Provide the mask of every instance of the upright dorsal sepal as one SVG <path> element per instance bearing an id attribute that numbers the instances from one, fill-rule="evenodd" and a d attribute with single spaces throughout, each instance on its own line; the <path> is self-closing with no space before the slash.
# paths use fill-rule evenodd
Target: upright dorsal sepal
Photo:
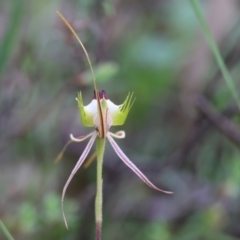
<path id="1" fill-rule="evenodd" d="M 100 101 L 99 92 L 97 87 L 96 80 L 92 65 L 88 54 L 82 42 L 75 31 L 69 23 L 58 10 L 57 13 L 58 15 L 65 24 L 73 34 L 79 43 L 83 50 L 87 58 L 91 71 L 93 79 L 94 89 L 96 97 L 97 103 L 98 114 L 100 122 L 99 131 L 99 135 L 100 137 L 104 137 L 104 129 L 101 128 L 104 126 L 103 120 L 104 122 L 104 119 L 102 115 L 102 111 Z"/>

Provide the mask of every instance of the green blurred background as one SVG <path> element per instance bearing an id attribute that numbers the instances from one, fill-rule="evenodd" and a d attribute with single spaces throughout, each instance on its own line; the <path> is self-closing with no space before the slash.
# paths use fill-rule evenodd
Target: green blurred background
<path id="1" fill-rule="evenodd" d="M 94 209 L 96 161 L 88 169 L 80 168 L 68 188 L 65 200 L 65 211 L 69 226 L 68 232 L 64 225 L 61 209 L 61 195 L 62 189 L 74 165 L 87 143 L 70 144 L 61 162 L 55 165 L 54 160 L 72 133 L 76 136 L 91 131 L 81 125 L 76 100 L 77 92 L 81 91 L 85 104 L 89 103 L 93 96 L 93 85 L 88 64 L 81 48 L 72 35 L 56 15 L 57 9 L 65 16 L 80 36 L 90 56 L 96 73 L 99 90 L 104 89 L 115 104 L 122 103 L 128 92 L 134 91 L 136 100 L 124 126 L 112 130 L 126 130 L 126 138 L 118 141 L 122 149 L 153 183 L 164 189 L 174 191 L 174 195 L 165 195 L 149 188 L 118 158 L 109 144 L 106 149 L 104 167 L 103 239 L 108 240 L 229 240 L 240 239 L 240 150 L 239 111 L 218 69 L 204 38 L 189 1 L 169 0 L 54 0 L 50 1 L 0 0 L 0 217 L 14 237 L 21 240 L 39 239 L 86 240 L 95 239 Z M 215 39 L 238 89 L 239 85 L 240 41 L 240 5 L 238 0 L 210 0 L 201 2 L 203 10 Z M 0 231 L 0 239 L 6 239 Z"/>

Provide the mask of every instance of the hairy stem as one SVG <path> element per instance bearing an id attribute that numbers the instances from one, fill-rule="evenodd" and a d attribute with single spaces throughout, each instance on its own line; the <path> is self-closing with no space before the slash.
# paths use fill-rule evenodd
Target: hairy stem
<path id="1" fill-rule="evenodd" d="M 1 220 L 0 218 L 0 227 L 5 236 L 7 240 L 14 240 L 14 238 L 13 238 L 8 230 L 4 224 Z"/>
<path id="2" fill-rule="evenodd" d="M 105 146 L 106 139 L 97 137 L 96 144 L 97 142 L 97 151 L 96 149 L 97 155 L 97 189 L 95 203 L 95 208 L 96 226 L 96 240 L 101 240 L 102 221 L 102 172 L 103 158 Z"/>

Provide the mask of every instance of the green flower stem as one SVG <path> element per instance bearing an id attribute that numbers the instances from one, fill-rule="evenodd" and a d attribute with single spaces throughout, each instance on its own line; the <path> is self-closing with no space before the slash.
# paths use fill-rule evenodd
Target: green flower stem
<path id="1" fill-rule="evenodd" d="M 201 10 L 200 7 L 198 0 L 190 0 L 190 2 L 195 13 L 199 21 L 206 39 L 215 58 L 217 62 L 218 66 L 221 71 L 224 78 L 229 89 L 236 101 L 239 109 L 240 109 L 240 102 L 237 91 L 232 78 L 225 64 L 223 59 L 220 54 L 219 50 L 214 40 L 207 23 Z"/>
<path id="2" fill-rule="evenodd" d="M 4 224 L 1 220 L 0 218 L 0 227 L 5 236 L 8 240 L 14 240 L 14 238 L 13 238 L 8 230 Z"/>
<path id="3" fill-rule="evenodd" d="M 96 143 L 97 145 L 97 151 L 96 149 L 97 155 L 97 189 L 95 203 L 95 208 L 96 226 L 96 240 L 101 240 L 102 219 L 102 174 L 103 158 L 105 146 L 106 139 L 97 137 Z"/>

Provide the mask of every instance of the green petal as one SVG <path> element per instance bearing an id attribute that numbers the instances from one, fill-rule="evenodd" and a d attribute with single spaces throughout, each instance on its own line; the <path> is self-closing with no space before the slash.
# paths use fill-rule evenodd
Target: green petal
<path id="1" fill-rule="evenodd" d="M 77 102 L 78 102 L 78 106 L 80 114 L 80 117 L 83 125 L 87 127 L 93 127 L 94 125 L 94 115 L 87 111 L 84 106 L 82 98 L 82 95 L 80 91 L 78 94 L 78 98 L 76 98 Z"/>
<path id="2" fill-rule="evenodd" d="M 113 121 L 112 125 L 114 126 L 119 125 L 123 125 L 133 104 L 135 100 L 135 97 L 133 100 L 133 93 L 129 93 L 126 98 L 123 104 L 119 106 L 119 110 L 111 114 L 112 120 Z"/>

